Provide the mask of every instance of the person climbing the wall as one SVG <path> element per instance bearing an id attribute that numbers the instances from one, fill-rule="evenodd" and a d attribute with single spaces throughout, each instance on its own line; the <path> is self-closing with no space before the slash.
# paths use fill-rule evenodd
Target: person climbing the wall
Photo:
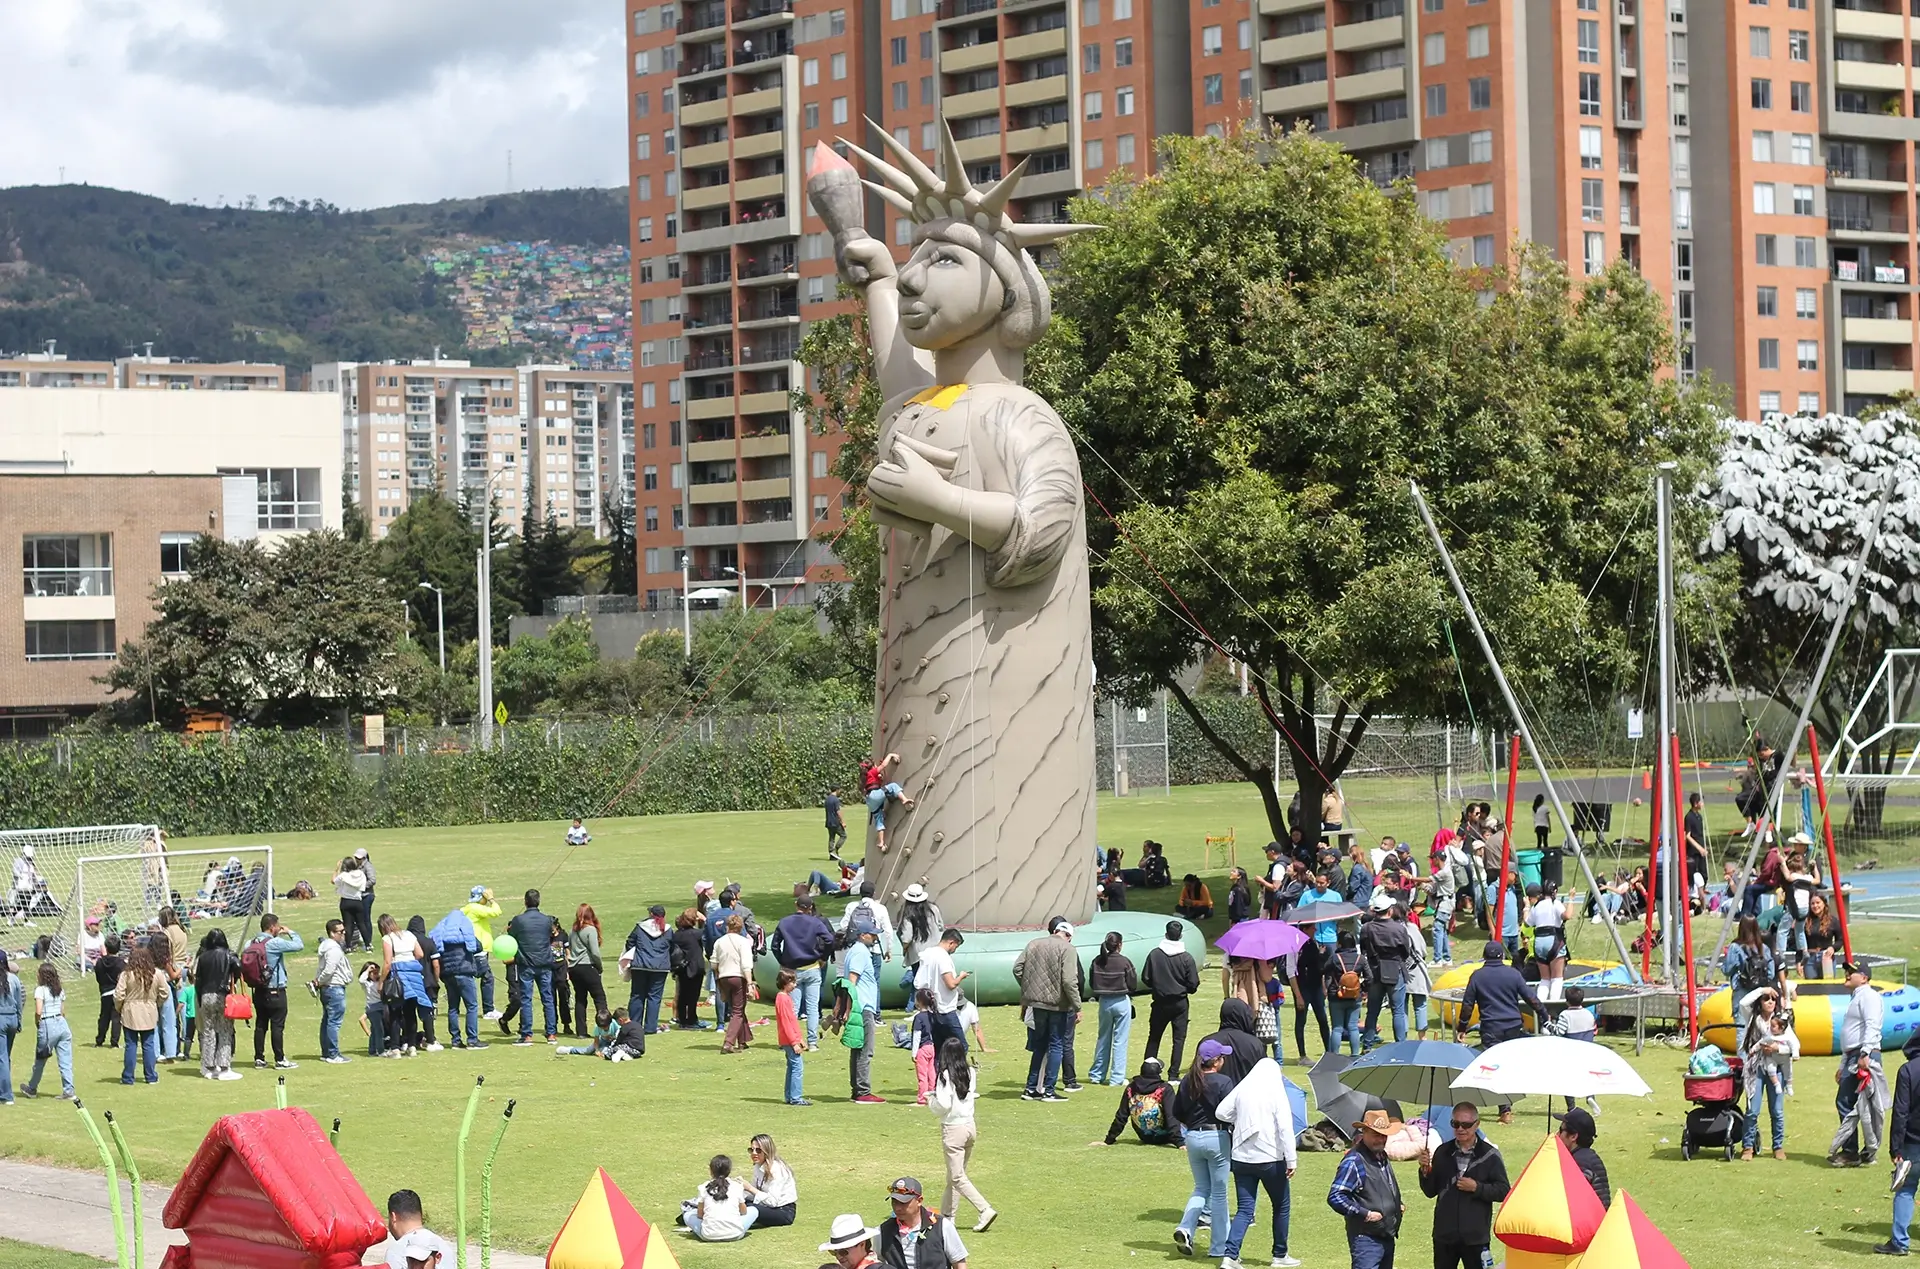
<path id="1" fill-rule="evenodd" d="M 897 752 L 890 752 L 877 763 L 862 760 L 861 769 L 862 788 L 874 830 L 876 845 L 883 854 L 886 850 L 886 814 L 890 805 L 897 803 L 905 809 L 913 809 L 914 801 L 893 777 L 901 762 L 901 755 Z"/>

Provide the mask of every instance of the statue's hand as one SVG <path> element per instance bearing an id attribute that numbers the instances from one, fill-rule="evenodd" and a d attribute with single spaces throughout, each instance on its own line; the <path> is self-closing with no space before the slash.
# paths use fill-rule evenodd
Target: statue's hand
<path id="1" fill-rule="evenodd" d="M 895 277 L 897 272 L 894 260 L 886 244 L 870 237 L 863 237 L 847 243 L 841 252 L 840 265 L 843 274 L 851 284 L 857 287 L 864 287 L 875 281 Z"/>
<path id="2" fill-rule="evenodd" d="M 953 455 L 902 436 L 892 446 L 892 460 L 876 466 L 868 477 L 868 490 L 874 504 L 879 510 L 912 520 L 931 523 L 952 516 L 958 504 L 958 492 L 949 482 L 947 476 L 928 456 L 940 458 L 947 471 L 951 471 Z"/>

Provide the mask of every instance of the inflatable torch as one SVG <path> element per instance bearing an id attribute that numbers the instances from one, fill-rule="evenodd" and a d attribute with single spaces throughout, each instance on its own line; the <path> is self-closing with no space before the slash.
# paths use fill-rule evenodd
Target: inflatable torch
<path id="1" fill-rule="evenodd" d="M 867 281 L 865 267 L 846 265 L 845 253 L 848 245 L 869 238 L 863 223 L 863 184 L 854 166 L 824 142 L 816 144 L 808 166 L 807 195 L 814 209 L 832 233 L 837 269 L 856 286 Z"/>

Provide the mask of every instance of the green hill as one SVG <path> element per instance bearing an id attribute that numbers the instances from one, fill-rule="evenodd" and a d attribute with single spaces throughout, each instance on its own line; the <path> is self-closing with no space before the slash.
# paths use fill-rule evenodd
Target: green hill
<path id="1" fill-rule="evenodd" d="M 203 208 L 112 189 L 70 185 L 0 188 L 0 349 L 32 350 L 51 339 L 74 358 L 113 358 L 152 342 L 156 352 L 205 360 L 246 359 L 277 361 L 296 367 L 333 359 L 371 360 L 424 355 L 437 346 L 449 357 L 465 353 L 463 327 L 422 255 L 459 233 L 496 241 L 544 239 L 586 246 L 627 243 L 627 207 L 624 190 L 587 189 L 534 192 L 344 212 L 327 205 L 275 204 L 271 209 Z"/>

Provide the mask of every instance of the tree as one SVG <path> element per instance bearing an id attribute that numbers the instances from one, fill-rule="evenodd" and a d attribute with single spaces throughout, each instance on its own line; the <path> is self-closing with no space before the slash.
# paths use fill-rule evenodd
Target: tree
<path id="1" fill-rule="evenodd" d="M 569 536 L 561 531 L 550 507 L 542 518 L 537 508 L 534 489 L 530 486 L 520 535 L 509 551 L 513 594 L 521 610 L 536 615 L 544 612 L 548 599 L 579 593 L 580 583 L 572 568 L 572 548 Z"/>
<path id="2" fill-rule="evenodd" d="M 881 559 L 879 537 L 870 517 L 865 496 L 866 477 L 875 462 L 879 410 L 882 402 L 867 336 L 864 310 L 853 310 L 811 323 L 802 341 L 798 357 L 812 372 L 814 393 L 801 386 L 792 391 L 793 403 L 816 435 L 840 435 L 843 439 L 830 470 L 846 486 L 851 496 L 841 532 L 819 531 L 817 540 L 830 543 L 846 574 L 846 582 L 827 591 L 820 602 L 848 663 L 872 679 L 876 660 Z"/>
<path id="3" fill-rule="evenodd" d="M 207 708 L 274 726 L 309 725 L 336 717 L 340 711 L 378 709 L 395 688 L 402 629 L 393 592 L 379 575 L 370 549 L 327 530 L 291 537 L 269 552 L 255 542 L 229 543 L 203 535 L 189 553 L 189 577 L 160 584 L 155 593 L 156 616 L 101 680 L 113 690 L 133 693 L 121 712 L 177 725 L 192 708 Z"/>
<path id="4" fill-rule="evenodd" d="M 858 711 L 871 707 L 872 681 L 867 672 L 843 659 L 841 642 L 822 633 L 812 608 L 788 607 L 773 611 L 735 607 L 695 627 L 687 677 L 687 692 L 700 709 L 731 713 Z"/>
<path id="5" fill-rule="evenodd" d="M 589 622 L 581 617 L 570 616 L 557 623 L 543 636 L 523 637 L 495 654 L 494 683 L 496 697 L 516 715 L 529 715 L 556 707 L 566 679 L 585 671 L 600 659 Z"/>
<path id="6" fill-rule="evenodd" d="M 1241 747 L 1210 726 L 1181 677 L 1210 650 L 1244 661 L 1264 715 L 1286 746 L 1304 805 L 1313 807 L 1379 713 L 1455 717 L 1463 706 L 1442 623 L 1458 615 L 1407 492 L 1410 478 L 1422 484 L 1518 688 L 1536 703 L 1558 701 L 1584 681 L 1611 682 L 1629 672 L 1646 617 L 1632 610 L 1634 582 L 1653 545 L 1649 532 L 1625 533 L 1644 510 L 1654 462 L 1674 458 L 1690 480 L 1715 442 L 1711 399 L 1662 377 L 1671 344 L 1657 295 L 1623 265 L 1574 293 L 1562 267 L 1526 254 L 1503 272 L 1456 269 L 1440 232 L 1419 215 L 1409 190 L 1378 190 L 1340 148 L 1305 135 L 1165 140 L 1157 174 L 1076 203 L 1074 218 L 1106 227 L 1066 243 L 1054 281 L 1055 323 L 1028 363 L 1030 382 L 1054 403 L 1080 441 L 1094 566 L 1096 660 L 1106 689 L 1133 699 L 1164 687 L 1202 733 L 1261 792 L 1275 837 L 1286 835 L 1279 783 L 1266 747 Z M 1481 700 L 1493 697 L 1485 667 L 1472 656 L 1460 668 Z"/>
<path id="7" fill-rule="evenodd" d="M 607 572 L 604 593 L 622 595 L 638 595 L 638 561 L 634 503 L 623 494 L 614 495 L 610 490 L 603 502 L 605 508 L 603 519 L 608 535 L 606 542 L 606 558 Z"/>
<path id="8" fill-rule="evenodd" d="M 1796 717 L 1807 695 L 1815 654 L 1845 598 L 1869 523 L 1883 494 L 1892 493 L 1865 579 L 1834 663 L 1815 700 L 1814 723 L 1827 746 L 1835 745 L 1847 717 L 1891 648 L 1913 646 L 1920 633 L 1920 507 L 1911 491 L 1920 488 L 1920 421 L 1896 407 L 1865 418 L 1770 416 L 1757 422 L 1734 420 L 1713 481 L 1698 491 L 1715 515 L 1702 551 L 1735 564 L 1745 603 L 1736 620 L 1723 608 L 1721 626 L 1734 672 L 1749 688 L 1764 692 Z M 1880 828 L 1886 790 L 1867 788 L 1855 793 L 1853 821 L 1871 832 Z M 1862 749 L 1858 770 L 1877 774 L 1891 769 L 1899 734 Z M 1916 683 L 1911 675 L 1894 685 L 1903 693 L 1896 716 L 1907 719 Z"/>
<path id="9" fill-rule="evenodd" d="M 451 644 L 478 635 L 478 589 L 476 561 L 481 539 L 478 503 L 465 493 L 457 504 L 434 490 L 414 490 L 407 510 L 392 522 L 376 549 L 380 570 L 397 593 L 413 598 L 413 638 L 428 645 L 438 639 L 438 616 L 431 595 L 418 589 L 422 581 L 439 586 L 444 596 L 446 630 Z M 508 618 L 519 611 L 514 582 L 502 559 L 503 552 L 494 557 L 493 628 L 496 645 L 507 643 Z M 507 542 L 508 535 L 496 519 L 493 528 L 493 542 Z"/>
<path id="10" fill-rule="evenodd" d="M 352 493 L 350 475 L 343 472 L 341 495 L 342 517 L 342 534 L 349 542 L 366 543 L 371 539 L 371 530 L 365 513 Z"/>

